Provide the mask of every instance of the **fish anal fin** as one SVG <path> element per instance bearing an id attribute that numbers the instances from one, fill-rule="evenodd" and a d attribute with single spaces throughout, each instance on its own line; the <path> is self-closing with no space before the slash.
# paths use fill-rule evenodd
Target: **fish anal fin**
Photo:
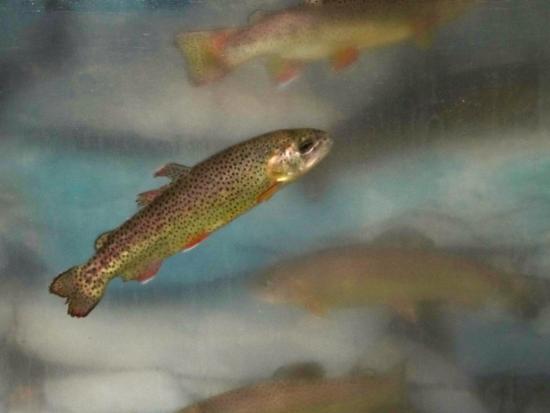
<path id="1" fill-rule="evenodd" d="M 100 249 L 104 246 L 107 241 L 109 236 L 113 231 L 114 230 L 110 230 L 100 234 L 96 239 L 94 243 L 94 247 L 96 251 Z"/>
<path id="2" fill-rule="evenodd" d="M 279 87 L 283 87 L 287 85 L 300 76 L 305 66 L 303 62 L 298 61 L 294 60 L 286 60 L 279 57 L 273 57 L 267 61 L 267 69 L 271 77 Z"/>
<path id="3" fill-rule="evenodd" d="M 257 197 L 257 202 L 260 203 L 264 202 L 268 200 L 276 193 L 279 188 L 279 184 L 275 183 Z"/>
<path id="4" fill-rule="evenodd" d="M 276 380 L 297 379 L 314 380 L 318 379 L 322 379 L 325 375 L 325 371 L 319 363 L 315 362 L 299 362 L 283 366 L 278 368 L 274 373 L 272 377 Z"/>
<path id="5" fill-rule="evenodd" d="M 345 69 L 350 66 L 358 60 L 359 56 L 359 50 L 353 47 L 350 47 L 339 50 L 331 57 L 331 65 L 334 71 L 340 71 Z"/>
<path id="6" fill-rule="evenodd" d="M 182 249 L 182 253 L 190 250 L 196 247 L 197 246 L 208 237 L 209 233 L 205 232 L 193 237 L 187 244 L 186 243 Z"/>
<path id="7" fill-rule="evenodd" d="M 126 271 L 122 278 L 126 281 L 134 280 L 139 282 L 145 284 L 152 280 L 158 272 L 162 264 L 162 261 L 156 261 L 146 265 Z"/>
<path id="8" fill-rule="evenodd" d="M 164 191 L 168 186 L 169 185 L 165 185 L 161 187 L 154 190 L 147 191 L 142 193 L 138 194 L 136 201 L 139 207 L 143 207 L 149 204 L 156 199 L 159 195 L 163 193 Z"/>
<path id="9" fill-rule="evenodd" d="M 394 300 L 389 304 L 393 311 L 395 311 L 399 317 L 405 320 L 415 324 L 418 322 L 419 318 L 417 305 L 413 302 L 409 302 L 404 300 Z"/>
<path id="10" fill-rule="evenodd" d="M 154 177 L 166 177 L 173 181 L 177 180 L 181 177 L 188 175 L 191 169 L 191 167 L 175 163 L 168 163 L 157 169 L 154 173 Z"/>

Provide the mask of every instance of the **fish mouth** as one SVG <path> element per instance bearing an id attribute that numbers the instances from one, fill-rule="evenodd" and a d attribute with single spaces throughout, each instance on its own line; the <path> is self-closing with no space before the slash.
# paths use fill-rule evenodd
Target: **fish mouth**
<path id="1" fill-rule="evenodd" d="M 331 149 L 333 145 L 333 141 L 328 132 L 323 131 L 319 130 L 315 130 L 316 139 L 314 145 L 314 147 L 310 154 L 307 158 L 305 164 L 306 168 L 304 169 L 308 170 L 317 164 L 321 161 L 327 156 Z"/>

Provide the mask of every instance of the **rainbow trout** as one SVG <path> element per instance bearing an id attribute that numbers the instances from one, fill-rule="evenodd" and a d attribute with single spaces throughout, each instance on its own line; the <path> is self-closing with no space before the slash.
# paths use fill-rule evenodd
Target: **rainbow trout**
<path id="1" fill-rule="evenodd" d="M 358 59 L 360 50 L 384 46 L 414 38 L 418 44 L 424 47 L 429 46 L 434 29 L 457 17 L 467 9 L 482 0 L 354 0 L 348 1 L 327 0 L 323 1 L 306 1 L 304 5 L 273 12 L 256 12 L 251 18 L 248 26 L 210 31 L 183 32 L 176 36 L 176 42 L 186 59 L 189 78 L 196 86 L 220 79 L 235 67 L 259 57 L 266 57 L 268 70 L 277 83 L 284 84 L 298 77 L 307 62 L 328 58 L 334 70 L 339 71 L 351 65 Z"/>
<path id="2" fill-rule="evenodd" d="M 532 309 L 532 288 L 526 279 L 513 274 L 505 274 L 479 262 L 429 249 L 380 246 L 353 246 L 325 250 L 275 266 L 251 285 L 256 296 L 265 301 L 273 303 L 288 303 L 303 306 L 314 314 L 322 315 L 332 308 L 345 308 L 369 305 L 386 305 L 408 321 L 417 321 L 420 303 L 439 303 L 476 309 L 481 307 L 491 299 L 527 316 Z"/>
<path id="3" fill-rule="evenodd" d="M 385 375 L 356 375 L 338 378 L 325 378 L 321 376 L 308 376 L 292 375 L 290 371 L 283 377 L 227 392 L 197 403 L 182 409 L 178 413 L 317 413 L 334 413 L 338 412 L 353 413 L 392 413 L 411 412 L 406 395 L 406 382 L 403 368 L 399 368 Z"/>
<path id="4" fill-rule="evenodd" d="M 66 299 L 70 316 L 84 317 L 96 306 L 104 294 L 107 284 L 117 275 L 126 280 L 148 281 L 157 273 L 164 259 L 178 252 L 190 249 L 202 241 L 210 234 L 261 202 L 267 200 L 280 188 L 298 178 L 320 162 L 329 151 L 332 141 L 325 132 L 313 129 L 276 130 L 224 150 L 191 168 L 173 163 L 167 164 L 156 172 L 154 176 L 164 176 L 171 179 L 171 183 L 155 190 L 138 195 L 138 203 L 144 207 L 119 227 L 99 236 L 95 243 L 96 252 L 85 264 L 73 267 L 56 277 L 50 285 L 50 292 Z"/>

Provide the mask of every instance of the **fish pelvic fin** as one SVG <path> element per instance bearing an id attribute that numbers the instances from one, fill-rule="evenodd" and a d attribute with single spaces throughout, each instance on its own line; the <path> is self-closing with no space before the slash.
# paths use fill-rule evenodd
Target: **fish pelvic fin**
<path id="1" fill-rule="evenodd" d="M 87 316 L 95 307 L 99 302 L 104 294 L 106 286 L 106 281 L 102 278 L 95 274 L 84 273 L 82 266 L 75 266 L 57 276 L 50 285 L 49 289 L 50 293 L 54 294 L 66 299 L 68 306 L 68 315 L 79 318 Z"/>
<path id="2" fill-rule="evenodd" d="M 197 86 L 203 85 L 214 82 L 221 79 L 230 71 L 231 67 L 224 58 L 224 52 L 229 36 L 237 29 L 223 29 L 215 31 L 205 31 L 187 32 L 181 33 L 176 36 L 176 43 L 186 61 L 188 75 L 191 82 Z"/>

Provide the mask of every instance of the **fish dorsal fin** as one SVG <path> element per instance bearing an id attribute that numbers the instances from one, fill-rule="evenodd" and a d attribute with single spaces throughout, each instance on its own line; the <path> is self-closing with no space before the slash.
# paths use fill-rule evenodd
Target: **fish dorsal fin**
<path id="1" fill-rule="evenodd" d="M 323 368 L 319 363 L 315 362 L 299 362 L 280 367 L 274 372 L 273 377 L 274 380 L 286 380 L 290 379 L 311 380 L 315 380 L 323 378 L 325 376 L 325 372 Z"/>
<path id="2" fill-rule="evenodd" d="M 249 25 L 253 25 L 256 23 L 268 14 L 268 12 L 264 10 L 256 10 L 250 14 L 247 20 L 247 21 Z"/>
<path id="3" fill-rule="evenodd" d="M 383 232 L 371 240 L 370 245 L 378 247 L 414 248 L 423 249 L 432 249 L 436 247 L 435 242 L 430 238 L 416 229 L 409 227 L 401 227 L 397 228 L 393 228 Z"/>
<path id="4" fill-rule="evenodd" d="M 154 176 L 157 177 L 166 177 L 173 181 L 177 180 L 181 177 L 188 175 L 192 168 L 187 166 L 175 163 L 167 163 L 155 171 Z"/>
<path id="5" fill-rule="evenodd" d="M 105 244 L 108 239 L 109 235 L 113 232 L 113 230 L 109 230 L 100 234 L 96 239 L 94 243 L 94 247 L 96 251 L 102 248 Z"/>

